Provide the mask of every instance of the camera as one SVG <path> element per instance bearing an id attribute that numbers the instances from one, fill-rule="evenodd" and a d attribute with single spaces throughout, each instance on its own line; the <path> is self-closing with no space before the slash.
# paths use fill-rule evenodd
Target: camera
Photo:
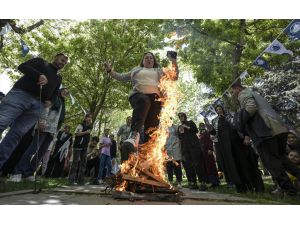
<path id="1" fill-rule="evenodd" d="M 170 57 L 174 59 L 178 58 L 177 57 L 177 52 L 173 51 L 167 51 L 167 57 L 170 58 Z"/>

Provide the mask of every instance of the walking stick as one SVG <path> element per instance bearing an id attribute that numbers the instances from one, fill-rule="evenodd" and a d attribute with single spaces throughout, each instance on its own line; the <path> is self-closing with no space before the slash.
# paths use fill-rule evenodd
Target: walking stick
<path id="1" fill-rule="evenodd" d="M 36 194 L 40 192 L 41 192 L 41 188 L 40 187 L 37 191 L 37 177 L 38 163 L 39 159 L 38 161 L 38 153 L 40 146 L 40 134 L 39 123 L 38 125 L 37 134 L 37 146 L 35 156 L 36 154 L 36 160 L 35 165 L 36 163 L 35 167 L 36 169 L 34 173 L 34 192 L 32 192 Z M 38 124 L 39 122 L 40 122 L 41 116 L 41 112 L 42 114 L 41 109 L 42 104 L 41 101 L 42 89 L 42 85 L 40 85 L 39 98 L 39 117 L 38 121 L 39 121 Z"/>

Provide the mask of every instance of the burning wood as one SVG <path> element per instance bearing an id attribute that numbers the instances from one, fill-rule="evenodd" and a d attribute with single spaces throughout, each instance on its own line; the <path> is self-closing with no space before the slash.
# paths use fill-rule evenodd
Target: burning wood
<path id="1" fill-rule="evenodd" d="M 159 177 L 150 172 L 146 169 L 141 167 L 138 165 L 137 164 L 136 168 L 146 175 L 156 180 L 162 184 L 163 184 L 168 187 L 170 187 L 170 185 L 165 181 Z"/>
<path id="2" fill-rule="evenodd" d="M 168 188 L 171 186 L 168 184 L 164 184 L 153 180 L 142 178 L 134 177 L 127 175 L 122 175 L 123 179 L 125 180 L 137 182 L 142 184 L 146 184 L 158 187 L 163 187 Z"/>
<path id="3" fill-rule="evenodd" d="M 139 200 L 158 201 L 165 201 L 177 202 L 181 201 L 180 194 L 176 193 L 171 194 L 165 193 L 158 193 L 154 195 L 150 193 L 144 193 L 142 194 L 130 192 L 117 192 L 115 191 L 111 194 L 117 199 L 124 199 L 132 201 Z"/>

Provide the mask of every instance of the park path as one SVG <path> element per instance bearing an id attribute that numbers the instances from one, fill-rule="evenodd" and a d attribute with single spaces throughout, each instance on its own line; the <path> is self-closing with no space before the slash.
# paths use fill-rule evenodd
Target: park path
<path id="1" fill-rule="evenodd" d="M 184 188 L 182 190 L 184 194 L 179 202 L 156 201 L 115 199 L 109 194 L 105 194 L 105 187 L 93 185 L 86 185 L 84 186 L 66 186 L 49 190 L 43 190 L 38 193 L 33 193 L 33 190 L 27 190 L 0 194 L 0 204 L 3 205 L 75 205 L 217 205 L 240 204 L 255 204 L 254 200 L 233 196 L 228 194 L 224 194 L 212 192 L 206 192 Z"/>

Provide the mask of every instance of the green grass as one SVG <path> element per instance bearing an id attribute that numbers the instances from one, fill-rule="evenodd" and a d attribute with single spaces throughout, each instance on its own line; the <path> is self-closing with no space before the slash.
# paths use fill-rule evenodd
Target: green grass
<path id="1" fill-rule="evenodd" d="M 255 201 L 255 204 L 278 205 L 286 204 L 293 205 L 299 205 L 300 203 L 300 197 L 293 197 L 285 196 L 282 198 L 275 196 L 269 193 L 272 191 L 273 184 L 274 185 L 271 178 L 269 177 L 263 177 L 264 182 L 265 186 L 265 192 L 263 193 L 237 193 L 235 189 L 236 188 L 231 188 L 227 186 L 223 179 L 220 186 L 215 188 L 211 188 L 207 191 L 225 194 L 228 194 L 239 197 L 247 198 L 251 199 Z M 188 183 L 186 179 L 183 179 L 183 187 L 187 187 Z"/>
<path id="2" fill-rule="evenodd" d="M 12 182 L 10 182 L 5 179 L 4 185 L 2 182 L 0 185 L 0 193 L 6 192 L 10 192 L 24 190 L 30 190 L 30 189 L 34 190 L 35 188 L 35 182 L 23 181 L 18 183 Z M 49 189 L 61 186 L 66 185 L 68 184 L 68 180 L 63 178 L 58 179 L 38 178 L 37 181 L 36 185 L 36 189 L 42 188 L 43 189 Z"/>

